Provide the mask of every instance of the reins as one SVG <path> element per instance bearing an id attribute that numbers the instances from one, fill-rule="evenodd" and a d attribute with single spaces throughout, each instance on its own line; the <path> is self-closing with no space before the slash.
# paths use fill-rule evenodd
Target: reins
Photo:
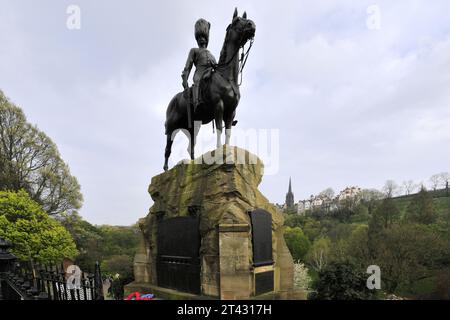
<path id="1" fill-rule="evenodd" d="M 243 70 L 247 61 L 248 57 L 254 41 L 254 40 L 253 36 L 250 40 L 250 44 L 246 52 L 244 54 L 244 50 L 245 44 L 237 48 L 232 56 L 227 62 L 223 63 L 215 64 L 213 67 L 214 70 L 217 70 L 219 68 L 228 66 L 234 59 L 238 53 L 241 48 L 243 50 L 241 56 L 239 60 L 239 64 L 240 64 L 238 71 L 238 79 L 240 73 L 240 81 L 238 81 L 238 86 L 241 86 L 242 82 L 243 74 Z"/>

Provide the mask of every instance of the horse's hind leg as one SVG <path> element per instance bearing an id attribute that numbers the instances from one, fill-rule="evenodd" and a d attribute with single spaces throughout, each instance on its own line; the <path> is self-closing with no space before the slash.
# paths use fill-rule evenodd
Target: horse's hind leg
<path id="1" fill-rule="evenodd" d="M 171 152 L 171 149 L 173 141 L 172 132 L 170 132 L 166 134 L 167 139 L 165 151 L 165 156 L 164 171 L 167 171 L 168 169 L 168 160 L 170 156 Z"/>
<path id="2" fill-rule="evenodd" d="M 193 128 L 192 128 L 188 130 L 183 130 L 187 137 L 189 142 L 187 150 L 190 155 L 191 160 L 195 159 L 194 158 L 195 139 L 194 132 Z"/>

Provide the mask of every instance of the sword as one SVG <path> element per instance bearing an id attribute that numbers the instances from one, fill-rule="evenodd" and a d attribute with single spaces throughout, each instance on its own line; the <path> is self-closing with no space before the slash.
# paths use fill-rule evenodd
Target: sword
<path id="1" fill-rule="evenodd" d="M 183 95 L 187 101 L 187 110 L 188 124 L 188 128 L 191 129 L 192 127 L 192 121 L 191 106 L 190 91 L 188 86 L 184 91 Z"/>

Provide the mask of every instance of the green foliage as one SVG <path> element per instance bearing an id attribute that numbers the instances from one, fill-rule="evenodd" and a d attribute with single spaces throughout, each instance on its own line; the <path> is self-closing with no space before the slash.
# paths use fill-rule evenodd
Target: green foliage
<path id="1" fill-rule="evenodd" d="M 369 229 L 367 225 L 358 225 L 351 233 L 348 239 L 348 244 L 346 248 L 346 255 L 349 260 L 362 268 L 369 266 L 371 263 L 370 259 L 371 255 L 369 249 L 369 240 L 368 233 Z"/>
<path id="2" fill-rule="evenodd" d="M 392 198 L 385 198 L 377 208 L 374 213 L 372 217 L 372 222 L 371 220 L 373 226 L 377 225 L 377 228 L 388 228 L 395 222 L 399 220 L 400 216 L 400 211 L 397 206 L 395 202 Z"/>
<path id="3" fill-rule="evenodd" d="M 370 221 L 371 217 L 371 215 L 369 211 L 369 205 L 371 205 L 371 203 L 362 203 L 362 202 L 356 206 L 355 210 L 354 215 L 350 217 L 350 222 L 353 223 L 366 223 L 366 224 Z"/>
<path id="4" fill-rule="evenodd" d="M 308 218 L 305 222 L 302 228 L 303 229 L 304 233 L 309 239 L 312 242 L 321 235 L 322 227 L 320 222 L 310 218 Z"/>
<path id="5" fill-rule="evenodd" d="M 397 224 L 388 229 L 383 229 L 375 244 L 371 248 L 371 253 L 373 257 L 373 262 L 380 267 L 383 272 L 383 279 L 385 287 L 388 293 L 393 293 L 399 285 L 407 283 L 412 283 L 423 278 L 429 277 L 432 270 L 442 268 L 446 263 L 450 254 L 450 248 L 448 242 L 442 236 L 426 225 L 414 224 Z"/>
<path id="6" fill-rule="evenodd" d="M 316 299 L 321 300 L 354 300 L 369 299 L 373 297 L 373 293 L 367 288 L 366 283 L 367 276 L 364 272 L 356 266 L 348 262 L 332 262 L 319 273 L 319 278 L 315 285 L 317 292 Z"/>
<path id="7" fill-rule="evenodd" d="M 134 257 L 140 238 L 140 232 L 136 225 L 129 227 L 103 226 L 95 226 L 85 221 L 76 213 L 64 214 L 62 217 L 62 223 L 73 236 L 80 254 L 76 260 L 77 265 L 83 270 L 93 272 L 92 269 L 96 261 L 102 262 L 107 260 L 113 256 L 127 256 L 130 260 Z M 132 266 L 132 262 L 130 262 L 130 267 Z"/>
<path id="8" fill-rule="evenodd" d="M 74 258 L 78 253 L 74 242 L 69 232 L 56 220 L 48 216 L 44 211 L 39 204 L 32 200 L 26 192 L 22 190 L 17 192 L 5 191 L 0 191 L 0 236 L 8 240 L 14 245 L 12 253 L 22 260 L 33 260 L 37 262 L 44 263 L 59 262 L 65 257 Z"/>
<path id="9" fill-rule="evenodd" d="M 312 244 L 305 258 L 311 276 L 317 283 L 317 273 L 333 263 L 349 262 L 364 271 L 369 265 L 379 265 L 382 271 L 382 290 L 402 296 L 434 298 L 447 296 L 448 292 L 438 279 L 447 279 L 450 266 L 450 197 L 445 197 L 445 190 L 422 191 L 417 194 L 392 198 L 382 199 L 378 191 L 363 191 L 359 204 L 344 203 L 340 210 L 309 212 L 304 216 L 293 215 L 286 218 L 286 226 L 301 228 Z"/>
<path id="10" fill-rule="evenodd" d="M 82 219 L 78 213 L 74 212 L 70 214 L 64 213 L 61 217 L 61 223 L 69 232 L 72 236 L 80 253 L 76 258 L 75 262 L 83 271 L 94 272 L 94 266 L 97 261 L 101 262 L 103 257 L 102 252 L 102 234 L 99 229 L 88 222 Z"/>
<path id="11" fill-rule="evenodd" d="M 107 225 L 98 227 L 98 229 L 102 235 L 102 252 L 105 257 L 109 257 L 115 255 L 126 255 L 134 257 L 137 247 L 139 243 L 140 236 L 140 232 L 139 228 L 135 225 L 130 227 L 120 226 L 105 226 Z"/>
<path id="12" fill-rule="evenodd" d="M 311 267 L 315 270 L 319 272 L 325 268 L 331 258 L 331 249 L 332 245 L 331 240 L 327 237 L 323 237 L 316 240 L 312 245 L 306 257 L 306 260 Z"/>
<path id="13" fill-rule="evenodd" d="M 103 273 L 113 276 L 117 274 L 124 280 L 130 282 L 133 280 L 133 260 L 131 256 L 125 255 L 113 255 L 107 259 L 102 262 L 101 267 Z"/>
<path id="14" fill-rule="evenodd" d="M 298 289 L 303 290 L 309 290 L 311 285 L 312 281 L 311 277 L 310 277 L 308 268 L 302 263 L 298 262 L 297 260 L 294 264 L 294 288 L 298 290 Z"/>
<path id="15" fill-rule="evenodd" d="M 302 226 L 305 222 L 307 218 L 307 217 L 295 214 L 291 214 L 293 215 L 286 215 L 285 220 L 285 226 L 288 226 L 292 228 L 294 227 L 298 227 Z"/>
<path id="16" fill-rule="evenodd" d="M 12 190 L 17 191 L 23 189 L 29 194 L 32 199 L 39 203 L 48 214 L 58 214 L 80 208 L 82 201 L 80 187 L 75 177 L 71 175 L 68 167 L 61 158 L 56 146 L 50 138 L 34 126 L 28 123 L 22 110 L 7 99 L 0 90 L 0 190 Z"/>
<path id="17" fill-rule="evenodd" d="M 424 224 L 430 224 L 436 221 L 436 211 L 433 204 L 433 199 L 429 193 L 423 188 L 414 196 L 408 207 L 407 215 L 406 218 L 412 222 Z"/>
<path id="18" fill-rule="evenodd" d="M 305 256 L 308 251 L 311 244 L 308 239 L 304 234 L 302 230 L 298 227 L 291 228 L 287 226 L 284 233 L 285 240 L 294 260 L 299 261 L 297 260 L 304 261 Z"/>

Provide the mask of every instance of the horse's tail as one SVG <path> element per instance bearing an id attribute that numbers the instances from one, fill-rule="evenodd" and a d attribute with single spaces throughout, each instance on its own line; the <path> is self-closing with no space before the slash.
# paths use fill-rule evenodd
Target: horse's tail
<path id="1" fill-rule="evenodd" d="M 177 95 L 175 95 L 171 100 L 168 105 L 166 112 L 166 119 L 164 124 L 165 128 L 165 135 L 170 134 L 170 122 L 173 117 L 173 110 L 177 109 L 176 108 L 177 102 Z"/>

